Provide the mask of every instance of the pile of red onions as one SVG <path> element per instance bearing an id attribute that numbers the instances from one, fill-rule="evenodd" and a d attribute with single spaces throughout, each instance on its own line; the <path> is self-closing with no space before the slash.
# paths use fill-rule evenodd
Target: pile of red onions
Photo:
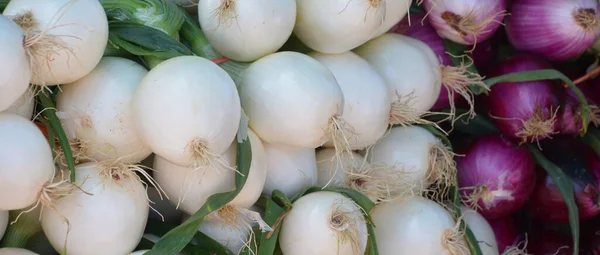
<path id="1" fill-rule="evenodd" d="M 453 62 L 447 52 L 443 39 L 425 17 L 425 13 L 412 13 L 406 17 L 399 23 L 390 30 L 389 32 L 401 34 L 420 40 L 429 46 L 434 52 L 440 61 L 442 69 L 454 66 Z M 469 96 L 458 93 L 449 93 L 447 85 L 443 84 L 439 96 L 432 110 L 439 110 L 451 107 L 453 102 L 455 106 L 464 107 L 469 107 L 465 98 Z M 469 55 L 474 61 L 475 67 L 485 66 L 493 59 L 493 54 L 490 41 L 484 41 Z"/>
<path id="2" fill-rule="evenodd" d="M 600 179 L 600 159 L 596 153 L 590 150 L 583 152 L 577 148 L 585 148 L 584 144 L 572 142 L 570 147 L 550 148 L 555 151 L 548 157 L 563 170 L 573 184 L 575 195 L 575 201 L 578 207 L 580 220 L 588 220 L 600 214 L 600 196 L 598 182 Z M 537 220 L 543 222 L 564 223 L 568 223 L 569 218 L 568 213 L 568 209 L 561 193 L 553 180 L 547 175 L 545 171 L 541 169 L 537 171 L 537 181 L 528 206 L 529 213 Z"/>
<path id="3" fill-rule="evenodd" d="M 473 45 L 486 40 L 492 36 L 502 23 L 502 21 L 506 13 L 506 0 L 465 0 L 461 1 L 447 0 L 424 0 L 424 8 L 428 14 L 427 16 L 430 23 L 438 32 L 443 37 L 458 43 L 466 45 Z"/>
<path id="4" fill-rule="evenodd" d="M 519 139 L 523 142 L 535 142 L 551 136 L 556 133 L 556 114 L 559 103 L 554 90 L 552 81 L 548 80 L 540 81 L 516 82 L 504 82 L 493 85 L 489 94 L 486 99 L 490 117 L 493 121 L 498 129 L 508 136 Z M 490 77 L 494 77 L 509 73 L 553 68 L 550 64 L 532 55 L 521 54 L 512 57 L 503 61 L 490 72 Z"/>
<path id="5" fill-rule="evenodd" d="M 485 217 L 491 219 L 505 217 L 518 210 L 525 204 L 533 189 L 535 182 L 535 163 L 529 151 L 525 148 L 518 146 L 501 134 L 491 134 L 478 137 L 464 152 L 459 152 L 465 156 L 456 158 L 458 182 L 462 198 Z"/>
<path id="6" fill-rule="evenodd" d="M 514 0 L 511 4 L 510 15 L 506 20 L 506 31 L 511 44 L 518 50 L 534 53 L 552 60 L 558 61 L 567 60 L 576 57 L 592 46 L 595 40 L 600 34 L 600 8 L 597 0 Z"/>

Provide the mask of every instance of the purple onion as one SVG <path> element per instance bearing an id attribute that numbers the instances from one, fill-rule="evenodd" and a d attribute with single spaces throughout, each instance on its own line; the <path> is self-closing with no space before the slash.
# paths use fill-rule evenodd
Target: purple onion
<path id="1" fill-rule="evenodd" d="M 587 148 L 583 144 L 572 138 L 571 146 L 567 147 L 549 147 L 547 153 L 551 153 L 547 156 L 564 171 L 574 185 L 575 201 L 578 207 L 580 220 L 588 220 L 600 214 L 600 196 L 598 182 L 600 175 L 600 158 L 591 150 L 583 150 L 580 148 Z M 544 170 L 537 169 L 537 181 L 528 206 L 527 208 L 529 212 L 539 222 L 568 223 L 569 218 L 568 211 L 564 198 L 553 180 L 547 174 Z"/>
<path id="2" fill-rule="evenodd" d="M 600 8 L 597 0 L 513 0 L 511 6 L 511 15 L 506 18 L 506 31 L 510 42 L 516 49 L 537 54 L 555 61 L 567 60 L 576 57 L 593 45 L 595 40 L 600 34 Z"/>
<path id="3" fill-rule="evenodd" d="M 509 216 L 495 219 L 487 219 L 494 232 L 498 245 L 499 254 L 503 254 L 507 247 L 514 246 L 518 244 L 519 236 L 519 230 L 517 226 L 516 222 L 513 217 Z"/>
<path id="4" fill-rule="evenodd" d="M 506 0 L 464 0 L 460 1 L 450 0 L 424 0 L 424 8 L 428 14 L 428 20 L 441 36 L 460 44 L 469 45 L 473 45 L 486 40 L 492 36 L 501 24 L 506 12 Z"/>
<path id="5" fill-rule="evenodd" d="M 437 56 L 442 66 L 443 76 L 442 82 L 447 81 L 441 88 L 440 93 L 436 102 L 431 110 L 438 110 L 456 106 L 469 107 L 474 108 L 470 104 L 474 100 L 467 90 L 467 85 L 480 84 L 479 75 L 474 79 L 462 84 L 451 80 L 451 76 L 454 76 L 458 73 L 464 72 L 464 69 L 456 68 L 450 57 L 446 52 L 444 40 L 429 23 L 425 18 L 425 13 L 412 13 L 391 29 L 389 32 L 401 34 L 420 40 L 429 46 Z M 477 53 L 480 57 L 480 61 L 485 61 L 484 59 L 488 56 L 485 47 Z M 449 93 L 448 88 L 452 86 L 455 93 Z M 451 98 L 453 98 L 454 105 L 452 105 Z"/>
<path id="6" fill-rule="evenodd" d="M 486 99 L 489 114 L 498 129 L 508 136 L 519 139 L 523 142 L 529 142 L 538 141 L 551 136 L 556 133 L 557 124 L 556 121 L 556 111 L 559 105 L 558 99 L 553 90 L 552 81 L 548 80 L 541 81 L 517 82 L 504 82 L 493 85 L 489 94 Z M 498 76 L 509 73 L 542 69 L 550 69 L 551 65 L 542 60 L 530 55 L 516 55 L 504 61 L 490 72 L 490 77 Z"/>
<path id="7" fill-rule="evenodd" d="M 558 128 L 558 132 L 562 134 L 568 134 L 575 135 L 580 134 L 583 128 L 582 117 L 582 107 L 579 99 L 572 89 L 568 88 L 563 88 L 561 95 L 564 96 L 560 111 L 559 112 L 557 118 Z M 589 122 L 596 125 L 600 124 L 600 108 L 595 103 L 596 99 L 593 97 L 597 97 L 594 92 L 592 86 L 584 82 L 576 85 L 586 98 L 590 112 Z"/>
<path id="8" fill-rule="evenodd" d="M 535 181 L 535 163 L 529 151 L 525 148 L 518 146 L 502 135 L 493 134 L 478 137 L 471 146 L 467 148 L 465 152 L 460 152 L 466 156 L 456 158 L 458 183 L 463 200 L 467 202 L 485 217 L 489 219 L 493 219 L 507 216 L 519 209 L 525 204 L 534 187 Z"/>

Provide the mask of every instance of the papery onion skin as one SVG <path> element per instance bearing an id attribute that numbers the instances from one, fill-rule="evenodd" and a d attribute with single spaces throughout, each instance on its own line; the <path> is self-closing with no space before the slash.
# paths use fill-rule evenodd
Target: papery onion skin
<path id="1" fill-rule="evenodd" d="M 494 231 L 498 245 L 499 252 L 502 254 L 506 249 L 507 247 L 515 245 L 519 237 L 519 230 L 516 223 L 515 219 L 511 216 L 508 216 L 495 219 L 487 219 L 490 225 Z"/>
<path id="2" fill-rule="evenodd" d="M 483 191 L 480 196 L 482 199 L 477 200 L 478 212 L 487 218 L 493 219 L 507 216 L 519 209 L 525 204 L 534 187 L 535 181 L 535 163 L 527 148 L 517 146 L 503 135 L 491 134 L 478 137 L 470 147 L 463 152 L 458 152 L 466 156 L 456 158 L 458 183 L 464 200 L 469 200 L 478 193 L 474 188 L 483 185 L 488 192 Z M 486 194 L 490 197 L 485 198 Z"/>
<path id="3" fill-rule="evenodd" d="M 576 57 L 592 46 L 595 40 L 600 34 L 600 7 L 596 0 L 516 0 L 511 3 L 510 15 L 506 20 L 506 32 L 511 43 L 516 49 L 541 55 L 551 60 L 558 61 L 567 60 Z M 577 24 L 576 15 L 581 21 Z"/>
<path id="4" fill-rule="evenodd" d="M 502 23 L 506 9 L 506 0 L 463 0 L 459 1 L 453 0 L 424 0 L 424 8 L 428 14 L 427 17 L 431 24 L 442 37 L 446 38 L 458 43 L 466 45 L 472 45 L 486 40 L 492 36 Z M 459 21 L 466 22 L 466 27 L 458 23 Z"/>
<path id="5" fill-rule="evenodd" d="M 575 195 L 575 201 L 578 207 L 580 220 L 588 220 L 600 214 L 600 194 L 598 191 L 598 173 L 600 173 L 600 160 L 594 152 L 587 151 L 583 152 L 572 150 L 576 148 L 572 148 L 570 154 L 569 152 L 557 150 L 551 157 L 554 163 L 558 165 L 565 173 L 573 184 Z M 527 208 L 529 212 L 536 220 L 541 222 L 562 223 L 569 223 L 569 218 L 568 209 L 562 194 L 550 176 L 543 170 L 539 169 L 537 172 L 538 179 L 534 191 L 531 196 L 529 204 Z M 584 154 L 586 159 L 581 159 L 578 154 Z M 570 143 L 574 145 L 585 146 L 577 143 Z"/>
<path id="6" fill-rule="evenodd" d="M 552 81 L 548 80 L 542 80 L 540 81 L 518 82 L 503 82 L 493 85 L 489 94 L 486 99 L 489 114 L 498 129 L 505 134 L 513 138 L 518 138 L 524 141 L 538 141 L 551 136 L 555 133 L 556 126 L 555 113 L 559 103 L 552 85 Z M 489 77 L 494 77 L 509 73 L 553 68 L 550 64 L 532 55 L 520 54 L 522 55 L 516 55 L 502 62 L 491 71 Z M 526 122 L 533 123 L 528 121 L 533 118 L 540 119 L 534 123 L 544 122 L 543 129 L 538 129 L 534 133 L 532 128 L 526 129 Z"/>

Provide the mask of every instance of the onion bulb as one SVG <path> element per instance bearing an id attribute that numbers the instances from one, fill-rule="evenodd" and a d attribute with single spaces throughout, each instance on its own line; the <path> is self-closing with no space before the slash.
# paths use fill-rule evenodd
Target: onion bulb
<path id="1" fill-rule="evenodd" d="M 316 51 L 331 54 L 339 54 L 350 50 L 361 45 L 373 37 L 379 30 L 383 23 L 386 16 L 386 1 L 374 0 L 351 1 L 343 0 L 330 0 L 326 1 L 316 0 L 297 0 L 297 11 L 296 24 L 294 28 L 294 34 L 307 46 Z"/>
<path id="2" fill-rule="evenodd" d="M 199 227 L 199 231 L 208 236 L 235 254 L 239 254 L 243 247 L 251 247 L 252 243 L 249 243 L 249 239 L 252 229 L 248 227 L 241 217 L 236 217 L 233 221 L 227 222 L 218 218 L 212 217 L 214 215 L 211 214 L 205 218 Z"/>
<path id="3" fill-rule="evenodd" d="M 52 180 L 54 173 L 54 161 L 51 150 L 46 138 L 38 127 L 30 121 L 18 115 L 10 113 L 0 113 L 0 157 L 0 205 L 0 210 L 13 210 L 22 209 L 35 203 L 39 198 L 40 194 L 44 191 L 47 184 Z"/>
<path id="4" fill-rule="evenodd" d="M 368 160 L 373 164 L 381 164 L 393 168 L 396 174 L 387 173 L 390 175 L 403 175 L 404 178 L 397 178 L 403 182 L 393 184 L 399 187 L 410 185 L 413 193 L 420 194 L 425 191 L 434 191 L 431 189 L 433 184 L 449 187 L 455 181 L 456 169 L 452 154 L 443 144 L 440 140 L 426 129 L 419 126 L 410 126 L 402 127 L 398 126 L 391 129 L 390 132 L 371 148 L 370 155 L 367 155 Z M 381 176 L 379 178 L 390 179 L 390 176 Z M 446 187 L 441 192 L 445 193 Z M 402 194 L 391 194 L 396 196 Z M 374 174 L 383 174 L 377 172 Z M 404 189 L 397 189 L 400 191 Z"/>
<path id="5" fill-rule="evenodd" d="M 600 6 L 597 0 L 554 0 L 550 1 L 538 0 L 520 0 L 511 2 L 511 13 L 506 20 L 506 33 L 511 44 L 518 50 L 533 53 L 555 61 L 562 61 L 571 59 L 583 53 L 592 46 L 600 34 Z"/>
<path id="6" fill-rule="evenodd" d="M 448 0 L 424 0 L 424 8 L 427 13 L 427 16 L 430 23 L 442 37 L 446 38 L 458 43 L 466 45 L 473 45 L 486 40 L 492 36 L 501 25 L 504 17 L 506 14 L 506 0 L 464 0 L 460 1 Z"/>
<path id="7" fill-rule="evenodd" d="M 197 6 L 200 25 L 210 43 L 219 53 L 228 58 L 239 61 L 250 62 L 277 51 L 285 43 L 292 33 L 296 19 L 296 0 L 280 0 L 276 1 L 264 0 L 202 0 Z"/>
<path id="8" fill-rule="evenodd" d="M 386 6 L 386 10 L 384 20 L 378 31 L 374 37 L 377 37 L 387 32 L 404 18 L 409 11 L 411 5 L 414 0 L 386 0 L 385 2 Z M 414 15 L 414 12 L 409 15 Z"/>
<path id="9" fill-rule="evenodd" d="M 441 89 L 442 76 L 439 62 L 431 48 L 421 41 L 402 35 L 389 33 L 371 40 L 353 51 L 370 63 L 379 73 L 389 87 L 389 92 L 392 96 L 391 117 L 391 124 L 402 124 L 423 123 L 420 117 L 429 111 L 436 102 Z"/>
<path id="10" fill-rule="evenodd" d="M 475 237 L 480 249 L 482 254 L 489 255 L 499 255 L 499 250 L 498 245 L 494 231 L 486 219 L 482 215 L 475 211 L 461 204 L 461 214 L 463 217 L 463 219 Z"/>
<path id="11" fill-rule="evenodd" d="M 7 17 L 0 15 L 0 45 L 3 45 L 0 49 L 0 66 L 3 66 L 0 70 L 0 111 L 4 111 L 17 101 L 25 92 L 28 88 L 32 75 L 23 41 L 25 36 L 24 31 L 16 24 Z"/>
<path id="12" fill-rule="evenodd" d="M 336 161 L 336 157 L 335 150 L 331 148 L 318 149 L 316 153 L 318 175 L 317 181 L 317 185 L 321 187 L 331 186 L 348 188 L 356 190 L 362 193 L 374 202 L 384 201 L 390 199 L 394 199 L 394 196 L 400 196 L 410 192 L 409 184 L 405 182 L 405 175 L 392 167 L 386 167 L 382 165 L 369 164 L 363 156 L 358 153 L 354 152 L 351 158 L 348 154 L 342 154 L 340 158 L 341 162 Z"/>
<path id="13" fill-rule="evenodd" d="M 430 200 L 419 197 L 413 197 L 406 200 L 380 203 L 369 213 L 376 227 L 374 228 L 379 254 L 384 255 L 409 254 L 430 255 L 446 255 L 469 254 L 468 247 L 464 239 L 463 233 L 459 229 L 460 225 L 456 223 L 451 214 L 442 206 Z"/>
<path id="14" fill-rule="evenodd" d="M 106 15 L 100 3 L 96 0 L 80 0 L 76 1 L 68 0 L 40 1 L 36 0 L 11 0 L 2 14 L 10 18 L 18 24 L 25 32 L 25 37 L 18 40 L 23 40 L 32 72 L 31 83 L 38 85 L 54 85 L 74 82 L 91 72 L 101 59 L 108 41 L 108 24 Z"/>
<path id="15" fill-rule="evenodd" d="M 316 185 L 317 181 L 317 167 L 315 151 L 314 149 L 295 148 L 293 147 L 264 143 L 267 161 L 267 175 L 266 180 L 262 194 L 270 196 L 274 190 L 278 190 L 284 193 L 287 197 L 291 197 L 295 195 L 306 188 Z"/>
<path id="16" fill-rule="evenodd" d="M 363 254 L 366 248 L 368 235 L 366 224 L 361 208 L 350 199 L 338 193 L 327 191 L 319 191 L 302 196 L 292 204 L 292 208 L 283 220 L 279 237 L 279 243 L 283 254 L 290 255 L 321 254 L 325 255 L 348 254 Z"/>
<path id="17" fill-rule="evenodd" d="M 522 207 L 530 197 L 536 182 L 535 169 L 535 162 L 527 148 L 521 147 L 502 135 L 494 134 L 479 137 L 467 148 L 460 153 L 465 156 L 456 158 L 458 183 L 463 199 L 473 208 L 487 218 L 497 218 L 507 216 L 511 214 Z"/>
<path id="18" fill-rule="evenodd" d="M 195 56 L 182 56 L 169 59 L 159 64 L 148 73 L 141 82 L 136 91 L 132 101 L 132 111 L 139 134 L 155 154 L 175 164 L 185 167 L 191 166 L 200 167 L 226 163 L 219 155 L 225 152 L 235 138 L 239 125 L 241 114 L 240 102 L 237 90 L 233 81 L 227 73 L 217 65 L 209 60 Z"/>
<path id="19" fill-rule="evenodd" d="M 138 162 L 149 156 L 152 152 L 139 135 L 134 124 L 132 112 L 130 104 L 138 86 L 148 71 L 142 66 L 133 61 L 124 58 L 114 57 L 105 57 L 100 62 L 90 73 L 75 82 L 64 85 L 56 100 L 59 117 L 69 139 L 78 146 L 78 152 L 82 155 L 75 155 L 81 158 L 99 161 L 120 159 L 122 163 L 133 163 Z"/>
<path id="20" fill-rule="evenodd" d="M 347 52 L 339 54 L 326 54 L 315 52 L 308 55 L 314 58 L 329 69 L 333 74 L 343 92 L 344 106 L 342 117 L 353 129 L 353 135 L 348 138 L 348 142 L 352 150 L 359 150 L 371 145 L 383 136 L 389 125 L 389 114 L 391 107 L 390 97 L 388 93 L 388 88 L 384 81 L 374 68 L 366 61 L 361 58 L 353 52 Z M 329 147 L 335 146 L 331 138 L 324 146 Z"/>
<path id="21" fill-rule="evenodd" d="M 36 253 L 22 248 L 18 248 L 7 247 L 3 248 L 0 248 L 0 255 L 40 255 Z"/>
<path id="22" fill-rule="evenodd" d="M 19 115 L 27 119 L 32 119 L 35 107 L 35 95 L 33 89 L 27 89 L 23 95 L 18 99 L 9 107 L 2 112 L 14 113 Z"/>
<path id="23" fill-rule="evenodd" d="M 332 138 L 336 148 L 340 151 L 347 150 L 349 145 L 345 142 L 353 129 L 342 118 L 344 103 L 343 93 L 334 76 L 326 67 L 314 59 L 306 55 L 294 52 L 278 52 L 260 59 L 250 65 L 243 75 L 240 91 L 240 97 L 242 106 L 249 119 L 249 125 L 264 142 L 272 144 L 283 145 L 300 148 L 314 149 L 322 145 Z"/>
<path id="24" fill-rule="evenodd" d="M 149 203 L 145 188 L 140 179 L 135 173 L 136 169 L 127 164 L 112 163 L 85 163 L 76 166 L 76 178 L 75 183 L 79 188 L 74 190 L 69 194 L 54 201 L 53 207 L 48 210 L 43 210 L 41 220 L 44 233 L 54 248 L 60 253 L 93 255 L 98 254 L 127 254 L 133 251 L 142 237 L 149 213 Z"/>
<path id="25" fill-rule="evenodd" d="M 155 177 L 158 184 L 162 187 L 172 203 L 179 209 L 187 214 L 192 215 L 201 208 L 209 197 L 214 194 L 231 191 L 235 189 L 235 177 L 236 173 L 226 168 L 222 165 L 208 166 L 203 168 L 183 167 L 176 165 L 157 155 L 154 160 Z M 267 163 L 265 150 L 259 138 L 249 129 L 248 134 L 251 142 L 252 160 L 247 181 L 238 195 L 228 204 L 242 208 L 248 208 L 254 204 L 258 199 L 263 189 L 265 183 L 267 172 Z M 225 153 L 221 155 L 223 159 L 228 165 L 235 166 L 236 162 L 237 142 L 234 142 Z"/>

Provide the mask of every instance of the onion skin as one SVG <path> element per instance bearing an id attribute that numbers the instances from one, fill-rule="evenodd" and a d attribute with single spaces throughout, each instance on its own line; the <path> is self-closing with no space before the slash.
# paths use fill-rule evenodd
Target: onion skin
<path id="1" fill-rule="evenodd" d="M 502 135 L 493 134 L 479 137 L 465 151 L 459 153 L 466 156 L 456 158 L 458 183 L 463 199 L 467 200 L 474 195 L 474 187 L 484 186 L 489 193 L 482 192 L 482 196 L 490 195 L 481 199 L 477 200 L 478 212 L 488 219 L 493 219 L 507 216 L 519 209 L 525 204 L 534 187 L 535 181 L 535 163 L 528 150 L 515 144 Z"/>
<path id="2" fill-rule="evenodd" d="M 464 45 L 472 45 L 486 40 L 491 37 L 500 26 L 502 22 L 506 8 L 506 0 L 463 0 L 459 1 L 451 0 L 424 0 L 424 8 L 428 15 L 428 20 L 441 36 Z M 459 21 L 467 23 L 472 23 L 462 30 L 459 24 L 455 24 Z M 467 22 L 467 17 L 470 17 L 470 22 Z"/>
<path id="3" fill-rule="evenodd" d="M 600 34 L 600 8 L 597 0 L 514 0 L 511 4 L 510 16 L 506 18 L 506 32 L 511 43 L 516 49 L 527 52 L 534 53 L 555 61 L 562 61 L 576 57 L 592 46 L 595 40 Z M 586 21 L 588 23 L 577 23 L 575 15 Z"/>
<path id="4" fill-rule="evenodd" d="M 574 186 L 575 200 L 579 210 L 579 220 L 588 220 L 600 214 L 600 195 L 598 191 L 598 173 L 600 173 L 600 159 L 592 152 L 585 152 L 585 166 L 587 170 L 582 167 L 570 163 L 556 162 L 571 180 Z M 552 179 L 542 170 L 537 170 L 538 179 L 528 207 L 528 211 L 537 221 L 555 223 L 569 223 L 568 210 L 562 195 Z M 571 156 L 579 152 L 567 153 L 570 159 L 578 156 Z M 557 161 L 560 156 L 553 156 L 553 161 Z M 561 153 L 557 151 L 556 154 Z"/>
<path id="5" fill-rule="evenodd" d="M 519 230 L 516 223 L 515 219 L 511 216 L 508 216 L 495 219 L 488 219 L 488 222 L 494 231 L 498 245 L 498 249 L 501 254 L 505 251 L 507 247 L 515 245 L 519 237 Z"/>
<path id="6" fill-rule="evenodd" d="M 503 82 L 493 85 L 489 94 L 486 99 L 490 117 L 501 132 L 513 138 L 521 139 L 522 142 L 531 141 L 538 141 L 551 136 L 556 132 L 555 110 L 558 108 L 558 99 L 553 91 L 552 82 L 548 80 L 541 81 L 519 82 Z M 516 55 L 502 62 L 491 71 L 489 76 L 494 77 L 509 73 L 553 68 L 550 64 L 531 55 Z M 544 122 L 544 129 L 536 132 L 526 131 L 526 122 L 535 116 L 541 120 L 535 123 Z"/>

